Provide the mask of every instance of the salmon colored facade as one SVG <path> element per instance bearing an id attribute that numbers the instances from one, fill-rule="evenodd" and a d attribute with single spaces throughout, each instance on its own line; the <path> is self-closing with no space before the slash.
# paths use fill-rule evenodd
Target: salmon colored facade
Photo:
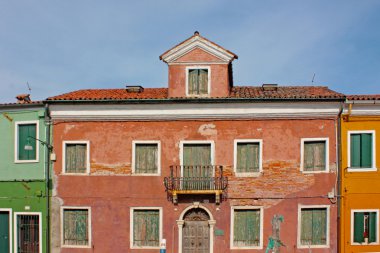
<path id="1" fill-rule="evenodd" d="M 136 93 L 128 89 L 107 91 L 79 91 L 48 99 L 53 128 L 53 143 L 57 157 L 54 166 L 54 185 L 51 209 L 52 252 L 158 252 L 160 247 L 156 242 L 166 238 L 166 253 L 187 253 L 264 252 L 277 242 L 277 252 L 337 252 L 337 222 L 338 212 L 336 195 L 337 179 L 337 133 L 342 96 L 324 87 L 298 88 L 273 86 L 252 88 L 232 86 L 232 62 L 237 56 L 197 34 L 160 56 L 169 66 L 169 88 L 165 98 L 145 95 L 154 93 L 152 89 L 141 89 Z M 153 148 L 157 167 L 153 173 L 137 173 L 139 144 L 145 148 Z M 307 172 L 306 147 L 316 144 L 323 144 L 323 169 Z M 185 176 L 186 162 L 199 147 L 204 148 L 197 158 L 202 157 L 202 167 L 192 163 L 191 169 L 218 168 L 214 173 L 195 178 Z M 246 144 L 254 146 L 257 165 L 254 172 L 242 173 L 237 170 Z M 189 88 L 191 71 L 195 66 L 208 75 L 206 92 L 193 93 Z M 83 156 L 85 166 L 79 173 L 71 168 L 72 150 Z M 178 185 L 171 166 L 180 166 L 181 171 Z M 77 229 L 84 229 L 79 241 Z M 142 227 L 141 219 L 150 224 Z M 254 242 L 247 233 L 254 233 Z M 85 216 L 80 216 L 78 211 L 84 211 Z M 101 93 L 110 95 L 97 97 Z M 87 224 L 84 228 L 77 224 Z"/>
<path id="2" fill-rule="evenodd" d="M 341 176 L 342 178 L 341 191 L 342 198 L 341 203 L 341 252 L 380 252 L 379 235 L 379 219 L 378 215 L 380 208 L 380 173 L 378 168 L 380 168 L 380 140 L 379 136 L 380 130 L 380 105 L 378 96 L 361 96 L 348 96 L 345 110 L 342 116 L 341 124 L 342 156 L 342 165 Z M 360 153 L 353 149 L 354 142 L 353 135 L 369 135 L 371 142 L 362 144 L 367 146 L 370 160 L 367 165 L 363 165 L 355 166 L 352 161 L 354 155 Z M 359 222 L 365 218 L 359 216 L 355 218 L 356 213 L 362 213 L 367 217 L 365 221 Z M 365 153 L 359 155 L 364 158 Z M 375 215 L 366 215 L 366 213 Z M 370 238 L 372 234 L 373 239 Z"/>

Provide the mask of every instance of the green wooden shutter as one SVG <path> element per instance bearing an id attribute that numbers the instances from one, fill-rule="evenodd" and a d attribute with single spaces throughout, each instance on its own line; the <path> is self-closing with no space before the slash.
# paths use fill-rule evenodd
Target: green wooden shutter
<path id="1" fill-rule="evenodd" d="M 209 144 L 184 144 L 183 151 L 184 178 L 185 177 L 192 177 L 211 176 L 210 172 L 206 172 L 211 170 L 204 170 L 206 174 L 200 174 L 198 173 L 202 171 L 200 170 L 196 170 L 196 167 L 203 166 L 203 167 L 211 165 L 211 145 Z"/>
<path id="2" fill-rule="evenodd" d="M 244 173 L 255 172 L 259 172 L 260 147 L 259 143 L 238 143 L 237 146 L 237 172 Z"/>
<path id="3" fill-rule="evenodd" d="M 370 212 L 369 215 L 369 243 L 378 241 L 377 240 L 377 236 L 376 232 L 377 228 L 377 213 L 375 212 Z"/>
<path id="4" fill-rule="evenodd" d="M 36 138 L 36 124 L 21 124 L 23 125 L 18 125 L 18 160 L 36 160 L 36 147 L 37 149 L 36 140 L 33 138 Z M 32 146 L 32 150 L 25 150 L 25 145 Z"/>
<path id="5" fill-rule="evenodd" d="M 64 245 L 88 245 L 89 232 L 88 231 L 88 210 L 72 209 L 64 210 Z"/>
<path id="6" fill-rule="evenodd" d="M 367 168 L 371 168 L 372 166 L 372 134 L 361 134 L 361 152 L 360 163 L 360 167 Z"/>
<path id="7" fill-rule="evenodd" d="M 238 247 L 243 246 L 258 246 L 260 243 L 260 210 L 234 210 L 234 235 L 233 242 L 234 246 Z"/>
<path id="8" fill-rule="evenodd" d="M 199 89 L 199 94 L 207 94 L 208 92 L 208 70 L 206 69 L 200 69 L 199 72 L 199 76 L 198 81 L 199 81 L 198 85 Z"/>
<path id="9" fill-rule="evenodd" d="M 134 224 L 133 227 L 133 244 L 136 246 L 159 246 L 159 230 L 160 232 L 159 223 L 159 210 L 134 210 L 133 215 Z"/>
<path id="10" fill-rule="evenodd" d="M 87 145 L 85 144 L 66 144 L 66 167 L 65 171 L 68 173 L 85 173 L 87 168 Z"/>
<path id="11" fill-rule="evenodd" d="M 326 221 L 327 223 L 326 216 L 326 209 L 312 209 L 312 244 L 315 245 L 325 245 L 326 243 L 326 238 L 327 226 Z"/>
<path id="12" fill-rule="evenodd" d="M 157 144 L 136 144 L 135 151 L 135 172 L 138 173 L 149 173 L 154 174 L 152 173 L 157 173 L 158 169 L 158 148 Z"/>
<path id="13" fill-rule="evenodd" d="M 301 245 L 312 245 L 312 241 L 313 237 L 312 234 L 313 214 L 312 209 L 302 209 L 301 212 Z"/>
<path id="14" fill-rule="evenodd" d="M 188 79 L 188 94 L 198 94 L 198 88 L 199 76 L 198 69 L 191 69 L 193 70 L 189 70 Z"/>
<path id="15" fill-rule="evenodd" d="M 321 171 L 325 170 L 326 166 L 326 142 L 322 141 L 313 141 L 311 142 L 305 142 L 304 145 L 304 166 L 303 170 L 306 171 Z"/>
<path id="16" fill-rule="evenodd" d="M 360 243 L 364 242 L 364 213 L 360 212 L 354 212 L 354 242 Z"/>
<path id="17" fill-rule="evenodd" d="M 361 158 L 360 160 L 361 154 L 361 135 L 359 134 L 351 134 L 350 142 L 351 148 L 350 153 L 351 151 L 350 158 L 351 162 L 350 167 L 357 168 L 361 167 Z"/>

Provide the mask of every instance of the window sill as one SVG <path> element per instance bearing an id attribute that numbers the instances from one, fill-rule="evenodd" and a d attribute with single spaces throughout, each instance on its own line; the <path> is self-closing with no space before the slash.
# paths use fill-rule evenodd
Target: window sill
<path id="1" fill-rule="evenodd" d="M 260 175 L 264 173 L 262 171 L 256 172 L 245 173 L 237 172 L 235 170 L 235 176 L 238 177 L 257 177 L 262 176 Z"/>
<path id="2" fill-rule="evenodd" d="M 298 245 L 297 248 L 302 249 L 317 248 L 330 248 L 330 246 L 328 245 Z"/>
<path id="3" fill-rule="evenodd" d="M 256 250 L 254 249 L 259 250 L 263 249 L 263 246 L 261 245 L 259 246 L 240 246 L 242 247 L 236 246 L 231 246 L 230 249 L 233 250 Z"/>
<path id="4" fill-rule="evenodd" d="M 91 246 L 89 245 L 61 245 L 61 248 L 91 248 Z"/>
<path id="5" fill-rule="evenodd" d="M 379 245 L 379 243 L 377 242 L 368 243 L 362 242 L 364 243 L 351 243 L 352 246 L 370 246 Z"/>
<path id="6" fill-rule="evenodd" d="M 331 171 L 327 170 L 315 171 L 305 171 L 301 169 L 301 172 L 304 174 L 317 174 L 324 173 L 328 173 Z"/>
<path id="7" fill-rule="evenodd" d="M 160 247 L 158 246 L 131 246 L 130 249 L 160 249 Z"/>
<path id="8" fill-rule="evenodd" d="M 377 168 L 355 168 L 349 167 L 348 169 L 347 167 L 347 172 L 376 172 L 377 170 Z"/>
<path id="9" fill-rule="evenodd" d="M 38 160 L 16 160 L 13 162 L 17 164 L 30 163 L 37 163 L 40 161 Z"/>
<path id="10" fill-rule="evenodd" d="M 88 176 L 91 174 L 89 173 L 68 173 L 62 172 L 61 175 L 70 176 Z"/>
<path id="11" fill-rule="evenodd" d="M 139 173 L 133 173 L 130 175 L 135 176 L 144 176 L 142 177 L 147 176 L 153 176 L 158 177 L 156 176 L 161 176 L 161 174 L 159 173 L 155 174 L 145 173 L 147 174 Z"/>

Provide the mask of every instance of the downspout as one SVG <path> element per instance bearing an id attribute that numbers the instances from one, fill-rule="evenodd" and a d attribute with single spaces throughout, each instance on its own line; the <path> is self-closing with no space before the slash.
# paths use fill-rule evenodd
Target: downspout
<path id="1" fill-rule="evenodd" d="M 341 209 L 341 174 L 342 164 L 341 143 L 341 116 L 343 112 L 344 106 L 344 102 L 341 102 L 340 110 L 338 114 L 337 135 L 337 144 L 338 162 L 337 177 L 338 185 L 337 183 L 338 188 L 337 201 L 337 251 L 340 253 L 341 251 L 340 238 L 341 240 L 341 229 L 340 224 L 341 219 L 340 215 Z"/>
<path id="2" fill-rule="evenodd" d="M 50 155 L 52 150 L 52 146 L 47 146 L 46 145 L 47 151 L 48 152 L 45 152 L 46 165 L 45 174 L 45 178 L 46 182 L 45 185 L 46 205 L 47 214 L 46 215 L 46 224 L 47 222 L 46 229 L 46 253 L 50 253 L 50 189 L 49 188 L 50 184 Z M 45 114 L 46 136 L 46 142 L 50 145 L 50 124 L 51 120 L 50 115 L 48 104 L 45 104 Z"/>

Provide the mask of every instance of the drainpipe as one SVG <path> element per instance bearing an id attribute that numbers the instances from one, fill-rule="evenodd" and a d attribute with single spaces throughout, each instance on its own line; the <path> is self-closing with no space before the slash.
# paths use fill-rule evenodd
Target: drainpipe
<path id="1" fill-rule="evenodd" d="M 47 152 L 45 152 L 46 165 L 45 172 L 45 181 L 46 179 L 45 188 L 45 193 L 47 201 L 46 202 L 46 207 L 47 211 L 46 218 L 46 253 L 50 253 L 50 191 L 49 187 L 50 183 L 50 155 L 52 150 L 52 146 L 46 146 L 47 148 Z M 51 122 L 49 109 L 48 104 L 45 104 L 45 115 L 46 137 L 46 143 L 50 145 L 50 122 Z"/>
<path id="2" fill-rule="evenodd" d="M 344 106 L 344 102 L 341 102 L 341 106 L 340 110 L 338 114 L 337 135 L 337 146 L 338 160 L 337 179 L 338 183 L 337 206 L 337 251 L 341 253 L 341 247 L 340 242 L 341 234 L 340 223 L 341 219 L 340 215 L 341 209 L 341 173 L 342 165 L 341 144 L 341 116 L 343 112 Z"/>

